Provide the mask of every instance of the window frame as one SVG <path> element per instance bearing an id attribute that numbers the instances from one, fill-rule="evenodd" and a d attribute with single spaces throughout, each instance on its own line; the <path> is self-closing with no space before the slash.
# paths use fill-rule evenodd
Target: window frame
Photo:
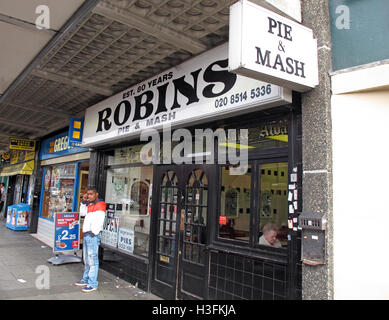
<path id="1" fill-rule="evenodd" d="M 288 248 L 289 244 L 285 247 L 279 248 L 273 248 L 258 244 L 259 238 L 260 221 L 259 216 L 259 197 L 261 190 L 260 191 L 261 179 L 261 165 L 265 164 L 276 163 L 286 162 L 289 170 L 289 166 L 288 157 L 281 157 L 276 159 L 266 160 L 258 160 L 256 166 L 257 174 L 256 178 L 257 186 L 255 201 L 256 202 L 255 207 L 255 214 L 253 218 L 253 235 L 252 244 L 253 248 L 262 249 L 268 250 L 269 249 L 287 253 Z M 288 171 L 287 174 L 286 172 L 288 180 Z"/>
<path id="2" fill-rule="evenodd" d="M 152 253 L 150 251 L 150 246 L 152 227 L 152 218 L 151 214 L 145 215 L 147 216 L 137 215 L 136 218 L 149 217 L 150 219 L 150 223 L 148 233 L 149 240 L 147 255 L 142 255 L 134 252 L 132 253 L 122 250 L 117 247 L 113 247 L 104 243 L 100 243 L 104 248 L 121 254 L 126 256 L 131 257 L 143 262 L 148 261 L 151 257 Z M 104 167 L 104 193 L 107 194 L 107 182 L 108 170 L 112 170 L 124 168 L 137 167 L 152 167 L 153 171 L 153 179 L 154 177 L 154 172 L 155 168 L 153 164 L 147 165 L 141 162 L 136 162 L 132 163 L 115 164 L 111 165 L 105 164 Z M 114 151 L 116 149 L 122 149 L 120 148 L 135 146 L 131 144 L 131 145 L 120 146 L 116 148 L 112 148 L 101 150 L 105 157 L 108 157 L 108 152 Z M 139 145 L 138 143 L 134 145 Z M 108 162 L 108 158 L 107 160 L 106 164 Z M 152 205 L 152 203 L 149 204 Z M 115 210 L 116 213 L 116 207 Z"/>
<path id="3" fill-rule="evenodd" d="M 39 211 L 38 218 L 47 220 L 48 221 L 54 223 L 54 216 L 52 220 L 47 217 L 42 216 L 43 205 L 44 199 L 44 193 L 46 192 L 44 187 L 44 183 L 46 172 L 48 168 L 52 168 L 56 166 L 58 167 L 68 165 L 74 164 L 75 166 L 75 171 L 73 189 L 73 194 L 72 211 L 77 211 L 76 209 L 75 200 L 75 196 L 74 196 L 78 191 L 78 182 L 80 167 L 79 163 L 88 161 L 90 160 L 81 160 L 79 161 L 73 161 L 69 162 L 57 163 L 49 165 L 43 167 L 42 174 L 41 194 L 40 197 L 41 197 L 39 205 Z M 51 182 L 51 177 L 50 179 L 50 184 Z"/>
<path id="4" fill-rule="evenodd" d="M 251 167 L 250 217 L 249 236 L 249 241 L 244 241 L 219 237 L 219 222 L 221 203 L 222 169 L 224 167 L 229 165 L 227 164 L 217 166 L 218 174 L 218 188 L 216 204 L 216 212 L 214 222 L 214 236 L 211 240 L 211 244 L 210 248 L 215 247 L 221 247 L 225 249 L 235 250 L 239 250 L 240 253 L 266 258 L 279 260 L 283 262 L 287 259 L 289 243 L 288 246 L 280 248 L 276 248 L 259 245 L 257 240 L 259 237 L 259 228 L 260 224 L 258 212 L 259 208 L 260 181 L 261 177 L 260 172 L 260 168 L 262 164 L 282 162 L 287 162 L 289 169 L 288 152 L 287 148 L 281 148 L 284 150 L 271 150 L 267 150 L 267 152 L 262 152 L 265 156 L 259 159 L 255 156 L 250 158 L 250 154 L 248 163 Z"/>

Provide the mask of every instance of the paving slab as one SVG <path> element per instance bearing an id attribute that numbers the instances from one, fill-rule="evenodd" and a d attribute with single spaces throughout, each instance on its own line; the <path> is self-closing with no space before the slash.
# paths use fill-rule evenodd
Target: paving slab
<path id="1" fill-rule="evenodd" d="M 83 263 L 74 263 L 55 266 L 46 260 L 54 256 L 52 249 L 37 239 L 33 237 L 26 231 L 14 231 L 5 227 L 4 220 L 0 220 L 0 300 L 162 300 L 160 297 L 143 291 L 131 284 L 99 268 L 99 287 L 97 291 L 89 293 L 83 293 L 80 288 L 74 285 L 75 282 L 81 279 L 84 267 Z"/>

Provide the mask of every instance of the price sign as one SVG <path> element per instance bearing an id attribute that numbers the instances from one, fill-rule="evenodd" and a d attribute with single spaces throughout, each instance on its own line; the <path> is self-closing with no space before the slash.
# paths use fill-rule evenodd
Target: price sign
<path id="1" fill-rule="evenodd" d="M 118 248 L 128 252 L 131 253 L 133 253 L 134 247 L 134 230 L 132 229 L 121 228 L 119 229 L 118 242 Z"/>
<path id="2" fill-rule="evenodd" d="M 53 251 L 56 252 L 73 251 L 79 249 L 80 221 L 80 217 L 79 213 L 73 212 L 68 212 L 64 213 L 56 213 L 55 216 L 54 244 Z"/>
<path id="3" fill-rule="evenodd" d="M 220 216 L 219 219 L 219 224 L 222 225 L 226 225 L 227 223 L 227 217 L 225 216 Z"/>

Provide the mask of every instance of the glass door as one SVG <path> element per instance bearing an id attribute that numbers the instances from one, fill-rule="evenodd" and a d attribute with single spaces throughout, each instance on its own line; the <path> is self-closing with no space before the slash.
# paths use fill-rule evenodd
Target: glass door
<path id="1" fill-rule="evenodd" d="M 156 168 L 154 180 L 157 184 L 159 183 L 157 195 L 158 203 L 157 212 L 153 213 L 157 215 L 156 224 L 157 231 L 155 241 L 155 248 L 152 285 L 152 291 L 166 299 L 176 299 L 176 287 L 178 240 L 181 206 L 181 193 L 178 174 L 179 168 L 174 166 L 165 166 Z"/>
<path id="2" fill-rule="evenodd" d="M 154 181 L 161 184 L 156 189 L 158 202 L 155 221 L 156 229 L 152 285 L 152 292 L 167 299 L 200 299 L 206 297 L 207 268 L 208 254 L 207 248 L 208 240 L 209 206 L 210 200 L 208 194 L 210 187 L 209 183 L 216 179 L 210 179 L 211 171 L 211 166 L 199 165 L 183 165 L 179 166 L 166 166 L 156 167 Z"/>
<path id="3" fill-rule="evenodd" d="M 184 192 L 183 215 L 181 225 L 182 232 L 180 241 L 179 264 L 179 291 L 177 296 L 181 299 L 186 298 L 192 299 L 195 298 L 200 299 L 204 297 L 206 293 L 205 282 L 207 254 L 207 228 L 208 206 L 208 196 L 209 186 L 207 173 L 205 167 L 184 166 L 183 176 L 185 180 Z"/>
<path id="4" fill-rule="evenodd" d="M 13 204 L 16 204 L 21 203 L 22 199 L 23 185 L 23 175 L 17 175 L 14 189 L 14 193 Z"/>

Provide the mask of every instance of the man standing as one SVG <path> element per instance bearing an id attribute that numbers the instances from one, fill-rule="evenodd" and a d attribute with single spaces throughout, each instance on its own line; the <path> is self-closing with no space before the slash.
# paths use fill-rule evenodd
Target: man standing
<path id="1" fill-rule="evenodd" d="M 103 200 L 99 199 L 99 195 L 96 188 L 90 186 L 87 191 L 89 206 L 88 204 L 87 211 L 83 225 L 83 255 L 85 267 L 82 280 L 77 282 L 76 285 L 83 287 L 82 292 L 91 292 L 97 290 L 98 286 L 98 280 L 97 282 L 99 264 L 98 253 L 101 237 L 101 230 L 102 232 L 106 211 L 106 204 Z"/>

